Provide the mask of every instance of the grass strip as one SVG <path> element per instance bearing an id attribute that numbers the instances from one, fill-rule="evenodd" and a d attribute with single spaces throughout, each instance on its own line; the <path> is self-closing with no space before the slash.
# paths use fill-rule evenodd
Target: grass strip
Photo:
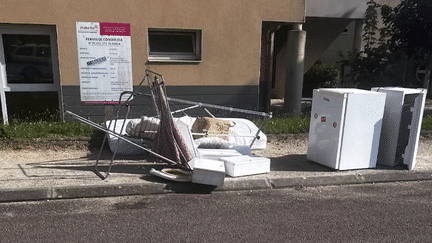
<path id="1" fill-rule="evenodd" d="M 40 138 L 54 138 L 77 137 L 86 137 L 90 136 L 94 133 L 95 129 L 89 125 L 83 124 L 76 122 L 65 122 L 40 121 L 38 122 L 15 122 L 8 125 L 0 125 L 0 138 L 7 139 L 21 139 L 28 140 Z"/>
<path id="2" fill-rule="evenodd" d="M 4 125 L 0 124 L 0 139 L 13 139 L 30 140 L 44 138 L 90 137 L 95 132 L 95 128 L 88 125 L 77 122 L 65 122 L 67 123 L 57 122 L 40 121 L 38 122 L 15 122 L 8 125 Z M 300 116 L 287 116 L 279 115 L 267 121 L 263 128 L 263 132 L 266 134 L 302 134 L 310 132 L 309 131 L 310 114 L 305 114 Z M 427 131 L 432 131 L 432 115 L 424 116 L 422 123 L 422 130 Z"/>

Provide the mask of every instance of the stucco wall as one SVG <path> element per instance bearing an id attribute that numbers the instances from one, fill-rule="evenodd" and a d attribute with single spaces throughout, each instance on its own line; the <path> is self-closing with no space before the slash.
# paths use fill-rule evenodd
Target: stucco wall
<path id="1" fill-rule="evenodd" d="M 115 22 L 130 23 L 132 27 L 132 56 L 134 84 L 139 82 L 147 65 L 147 27 L 202 29 L 203 35 L 202 62 L 196 65 L 176 64 L 168 64 L 164 65 L 152 64 L 148 65 L 152 70 L 160 72 L 165 76 L 168 85 L 259 85 L 261 21 L 266 20 L 289 22 L 304 22 L 305 6 L 304 0 L 225 0 L 213 1 L 191 0 L 164 0 L 159 1 L 137 0 L 127 0 L 123 1 L 113 0 L 98 1 L 94 0 L 37 0 L 33 1 L 21 0 L 0 2 L 0 23 L 7 23 L 52 24 L 56 25 L 57 29 L 61 85 L 79 85 L 77 53 L 76 48 L 76 21 Z"/>

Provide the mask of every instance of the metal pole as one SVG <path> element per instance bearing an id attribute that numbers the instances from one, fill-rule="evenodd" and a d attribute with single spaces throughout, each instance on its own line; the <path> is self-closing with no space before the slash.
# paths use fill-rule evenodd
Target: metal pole
<path id="1" fill-rule="evenodd" d="M 266 119 L 270 119 L 272 116 L 271 114 L 263 112 L 254 111 L 236 108 L 223 106 L 209 104 L 205 103 L 189 101 L 176 98 L 173 98 L 167 97 L 168 101 L 178 102 L 181 103 L 193 105 L 198 105 L 201 107 L 213 108 L 230 111 L 233 112 L 239 112 L 249 114 L 262 116 L 268 118 Z"/>
<path id="2" fill-rule="evenodd" d="M 295 25 L 293 30 L 289 31 L 288 36 L 288 40 L 287 45 L 288 49 L 287 58 L 287 66 L 285 87 L 284 108 L 284 112 L 290 115 L 301 115 L 302 90 L 303 86 L 304 64 L 305 51 L 306 33 L 305 31 L 301 30 L 301 24 Z"/>

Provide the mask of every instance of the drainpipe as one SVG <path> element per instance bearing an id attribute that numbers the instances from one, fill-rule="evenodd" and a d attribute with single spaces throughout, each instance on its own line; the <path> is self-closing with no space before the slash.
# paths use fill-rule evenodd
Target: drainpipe
<path id="1" fill-rule="evenodd" d="M 266 111 L 268 112 L 270 109 L 271 94 L 273 77 L 274 63 L 274 48 L 275 42 L 274 44 L 275 38 L 275 32 L 281 27 L 279 26 L 277 27 L 272 27 L 269 31 L 269 35 L 268 33 L 270 43 L 269 48 L 269 56 L 268 63 L 269 67 L 268 72 L 268 77 L 267 88 L 268 86 L 267 95 L 267 99 L 266 104 L 267 108 Z"/>
<path id="2" fill-rule="evenodd" d="M 293 24 L 293 30 L 289 31 L 288 35 L 287 48 L 287 65 L 285 87 L 284 108 L 284 112 L 290 115 L 301 115 L 302 91 L 303 85 L 304 65 L 305 49 L 306 35 L 306 31 L 302 30 L 302 24 Z"/>

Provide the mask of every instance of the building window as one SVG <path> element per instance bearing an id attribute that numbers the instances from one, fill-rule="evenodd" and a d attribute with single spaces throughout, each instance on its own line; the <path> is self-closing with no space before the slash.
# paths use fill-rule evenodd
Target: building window
<path id="1" fill-rule="evenodd" d="M 183 30 L 161 29 L 148 29 L 148 57 L 149 61 L 162 62 L 197 62 L 201 61 L 201 30 Z"/>

